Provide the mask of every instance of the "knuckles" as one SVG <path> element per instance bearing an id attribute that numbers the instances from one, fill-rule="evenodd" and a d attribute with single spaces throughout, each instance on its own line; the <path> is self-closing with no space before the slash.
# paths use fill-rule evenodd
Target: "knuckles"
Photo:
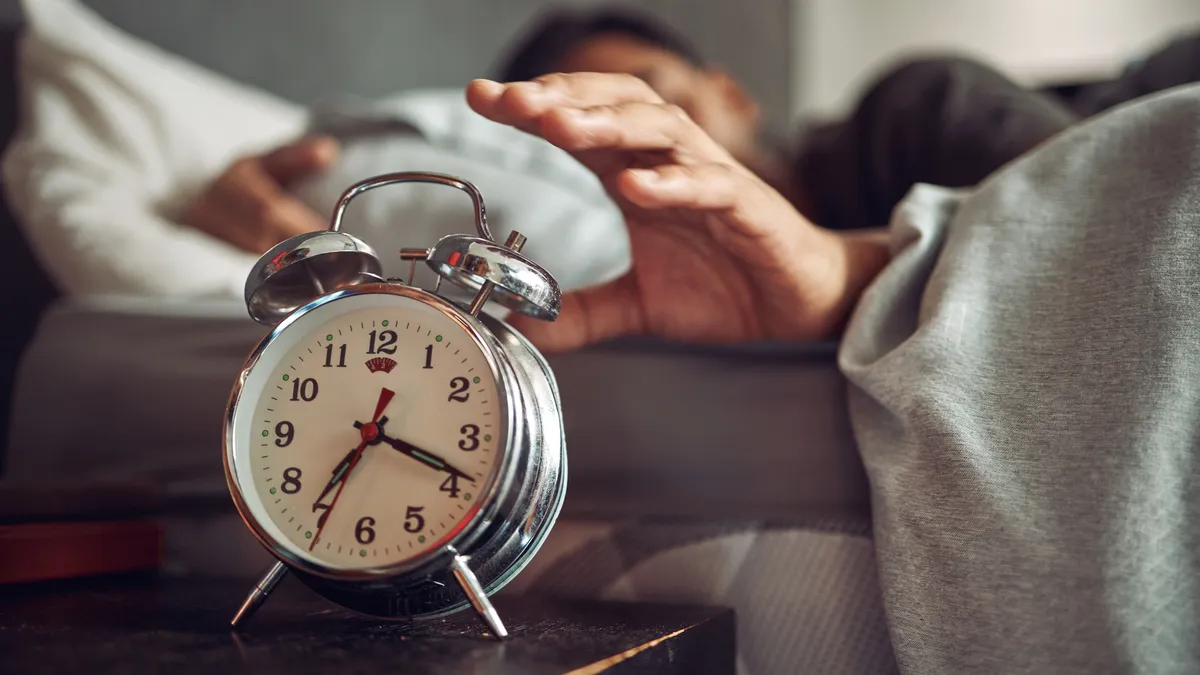
<path id="1" fill-rule="evenodd" d="M 528 97 L 530 86 L 526 83 L 518 83 L 507 86 L 498 101 L 500 109 L 505 111 L 510 114 L 520 114 L 525 111 L 528 106 L 526 100 Z"/>
<path id="2" fill-rule="evenodd" d="M 556 90 L 565 91 L 569 89 L 570 75 L 563 73 L 550 73 L 533 78 L 532 82 L 547 90 L 552 91 Z M 515 86 L 521 85 L 517 82 Z"/>
<path id="3" fill-rule="evenodd" d="M 255 157 L 243 157 L 234 161 L 222 175 L 218 179 L 217 183 L 225 183 L 236 180 L 254 171 L 261 160 Z"/>
<path id="4" fill-rule="evenodd" d="M 277 202 L 272 200 L 257 197 L 249 201 L 248 206 L 255 222 L 260 224 L 265 227 L 274 228 L 285 218 L 281 208 Z"/>
<path id="5" fill-rule="evenodd" d="M 691 122 L 692 120 L 690 116 L 684 108 L 676 104 L 664 103 L 661 107 L 671 116 L 682 122 Z"/>

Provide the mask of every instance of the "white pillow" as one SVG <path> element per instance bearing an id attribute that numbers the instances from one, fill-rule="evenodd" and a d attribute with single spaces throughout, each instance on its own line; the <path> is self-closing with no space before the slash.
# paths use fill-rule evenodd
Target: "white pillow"
<path id="1" fill-rule="evenodd" d="M 317 127 L 341 137 L 341 150 L 337 164 L 291 186 L 291 192 L 319 213 L 331 214 L 346 187 L 366 178 L 396 171 L 417 171 L 449 174 L 469 181 L 482 192 L 494 238 L 503 242 L 511 229 L 520 230 L 528 240 L 522 252 L 546 268 L 565 291 L 614 279 L 628 270 L 630 263 L 628 234 L 622 215 L 594 174 L 567 153 L 537 137 L 480 116 L 468 107 L 462 88 L 412 90 L 348 111 L 348 119 L 340 124 L 318 116 Z M 409 185 L 383 188 L 363 195 L 347 210 L 343 229 L 364 238 L 380 255 L 386 276 L 408 277 L 410 267 L 396 256 L 401 247 L 427 247 L 446 234 L 475 233 L 471 203 L 466 194 L 444 187 Z M 399 118 L 417 131 L 398 130 L 357 135 L 351 129 Z M 417 284 L 427 288 L 435 278 L 418 265 Z"/>
<path id="2" fill-rule="evenodd" d="M 27 21 L 18 70 L 23 105 L 17 134 L 2 160 L 9 201 L 40 261 L 66 294 L 113 293 L 152 295 L 239 295 L 255 256 L 175 222 L 184 205 L 236 157 L 274 147 L 301 134 L 308 116 L 300 107 L 218 75 L 118 30 L 74 0 L 21 0 Z"/>
<path id="3" fill-rule="evenodd" d="M 19 63 L 23 108 L 17 136 L 2 160 L 9 201 L 38 257 L 62 289 L 69 294 L 198 295 L 241 296 L 246 276 L 257 257 L 176 222 L 189 201 L 236 158 L 270 149 L 308 131 L 312 120 L 305 109 L 211 72 L 116 29 L 75 0 L 22 0 L 29 24 Z M 468 109 L 462 90 L 413 91 L 345 112 L 354 118 L 406 119 L 421 135 L 348 140 L 339 164 L 294 186 L 296 194 L 321 214 L 331 214 L 336 199 L 349 184 L 368 176 L 399 170 L 442 171 L 470 179 L 483 191 L 500 239 L 513 226 L 530 237 L 526 253 L 549 268 L 566 290 L 607 280 L 628 270 L 630 251 L 622 216 L 594 176 L 567 154 L 542 140 L 483 118 Z M 472 230 L 467 198 L 444 188 L 436 192 L 394 189 L 363 198 L 369 207 L 353 228 L 379 250 L 388 271 L 402 272 L 394 252 L 400 245 L 427 246 L 444 234 Z"/>

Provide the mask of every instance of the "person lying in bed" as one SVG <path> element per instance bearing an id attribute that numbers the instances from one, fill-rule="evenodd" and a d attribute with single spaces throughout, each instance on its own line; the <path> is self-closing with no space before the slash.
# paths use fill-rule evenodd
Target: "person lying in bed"
<path id="1" fill-rule="evenodd" d="M 643 79 L 622 73 L 572 73 L 508 83 L 473 81 L 466 96 L 478 115 L 536 135 L 571 154 L 599 178 L 624 216 L 631 242 L 632 268 L 618 279 L 569 293 L 557 323 L 513 322 L 546 351 L 574 349 L 620 335 L 649 335 L 682 342 L 724 343 L 840 336 L 839 368 L 846 375 L 854 435 L 871 482 L 874 540 L 888 625 L 900 673 L 1200 673 L 1200 586 L 1196 580 L 1200 486 L 1195 470 L 1200 424 L 1200 243 L 1200 85 L 1141 99 L 1054 135 L 998 169 L 977 189 L 954 190 L 919 184 L 894 208 L 888 231 L 821 228 L 780 191 Z M 312 155 L 294 166 L 315 165 Z"/>
<path id="2" fill-rule="evenodd" d="M 467 91 L 471 107 L 487 118 L 526 130 L 572 153 L 601 179 L 626 216 L 634 267 L 623 278 L 566 295 L 558 322 L 514 321 L 543 350 L 574 349 L 626 334 L 692 343 L 803 341 L 840 332 L 839 368 L 847 378 L 854 435 L 870 479 L 875 547 L 888 628 L 900 672 L 926 675 L 991 673 L 1200 673 L 1200 605 L 1197 455 L 1200 441 L 1200 84 L 1142 99 L 1071 129 L 997 171 L 977 190 L 954 190 L 919 184 L 897 208 L 888 231 L 839 232 L 821 228 L 643 80 L 624 74 L 575 73 L 511 83 L 474 81 Z"/>
<path id="3" fill-rule="evenodd" d="M 982 63 L 958 57 L 920 59 L 895 66 L 870 84 L 849 116 L 842 120 L 810 125 L 790 148 L 765 144 L 759 105 L 732 76 L 701 58 L 694 47 L 663 25 L 628 10 L 553 11 L 528 29 L 498 68 L 498 81 L 528 80 L 557 71 L 627 73 L 643 78 L 659 95 L 692 118 L 703 131 L 778 192 L 810 220 L 828 229 L 879 227 L 887 224 L 895 206 L 917 182 L 952 187 L 974 186 L 998 168 L 1080 120 L 1127 100 L 1200 78 L 1200 36 L 1186 35 L 1142 59 L 1116 79 L 1078 88 L 1069 97 L 1022 87 Z M 338 143 L 320 135 L 234 164 L 194 202 L 186 217 L 189 224 L 252 251 L 261 252 L 289 235 L 325 227 L 324 215 L 283 188 L 336 163 Z"/>

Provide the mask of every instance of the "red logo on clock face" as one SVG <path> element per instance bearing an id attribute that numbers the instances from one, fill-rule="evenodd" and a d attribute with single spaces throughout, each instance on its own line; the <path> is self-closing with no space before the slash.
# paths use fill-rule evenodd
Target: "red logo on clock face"
<path id="1" fill-rule="evenodd" d="M 375 357 L 365 362 L 366 366 L 371 373 L 381 372 L 390 373 L 396 365 L 396 361 L 386 357 Z"/>

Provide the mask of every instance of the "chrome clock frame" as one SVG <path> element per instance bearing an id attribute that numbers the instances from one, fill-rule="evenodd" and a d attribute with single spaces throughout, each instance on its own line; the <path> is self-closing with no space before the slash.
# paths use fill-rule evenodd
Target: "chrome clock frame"
<path id="1" fill-rule="evenodd" d="M 254 348 L 232 389 L 224 420 L 224 465 L 227 482 L 238 513 L 252 533 L 278 560 L 253 589 L 233 619 L 233 627 L 241 626 L 261 605 L 289 570 L 318 594 L 355 613 L 383 619 L 421 619 L 443 616 L 472 606 L 498 638 L 508 634 L 489 599 L 524 569 L 540 548 L 562 509 L 567 483 L 567 458 L 559 392 L 551 368 L 536 348 L 504 322 L 480 311 L 489 298 L 522 313 L 553 321 L 559 311 L 559 289 L 546 271 L 519 253 L 526 239 L 514 230 L 502 246 L 492 239 L 481 195 L 471 184 L 453 177 L 427 173 L 394 173 L 360 181 L 342 194 L 330 230 L 291 238 L 264 254 L 247 280 L 246 303 L 252 318 L 275 327 Z M 503 429 L 498 433 L 500 457 L 468 518 L 448 540 L 397 564 L 370 568 L 340 569 L 300 556 L 272 536 L 256 518 L 247 500 L 262 498 L 243 494 L 244 470 L 238 462 L 240 444 L 253 442 L 238 435 L 238 416 L 253 415 L 246 385 L 261 360 L 296 323 L 315 312 L 337 315 L 336 303 L 364 296 L 409 298 L 438 311 L 461 326 L 483 353 L 497 386 Z M 440 275 L 477 295 L 465 306 L 418 287 L 380 277 L 378 260 L 368 244 L 339 230 L 348 200 L 370 189 L 402 182 L 437 182 L 465 191 L 475 204 L 477 237 L 450 234 L 430 249 L 403 249 L 402 259 L 424 261 Z"/>

